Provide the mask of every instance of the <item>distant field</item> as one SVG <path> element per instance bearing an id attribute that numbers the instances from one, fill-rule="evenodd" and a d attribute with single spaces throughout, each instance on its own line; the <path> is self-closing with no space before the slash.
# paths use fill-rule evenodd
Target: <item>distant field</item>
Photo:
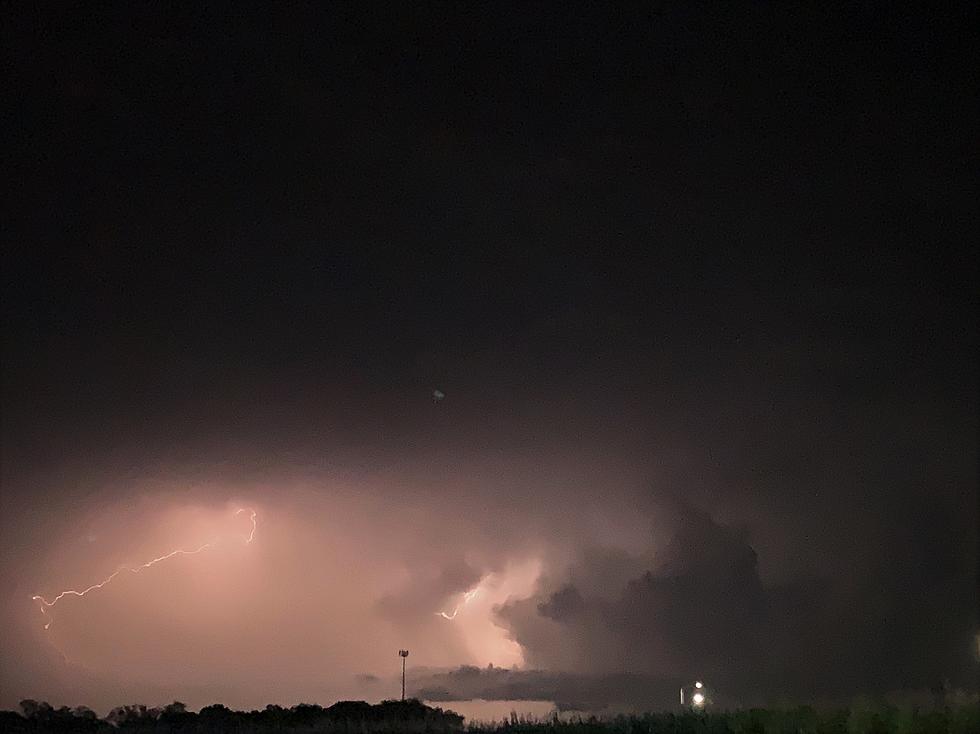
<path id="1" fill-rule="evenodd" d="M 939 711 L 907 710 L 890 707 L 873 707 L 819 712 L 810 708 L 783 710 L 757 709 L 730 712 L 686 713 L 656 713 L 605 718 L 568 716 L 547 720 L 516 715 L 508 721 L 491 724 L 470 723 L 467 727 L 470 731 L 492 734 L 496 732 L 554 732 L 558 734 L 574 734 L 590 732 L 618 734 L 980 734 L 980 706 L 973 704 Z"/>
<path id="2" fill-rule="evenodd" d="M 510 719 L 512 714 L 528 719 L 547 720 L 556 708 L 554 702 L 542 700 L 491 700 L 474 699 L 470 700 L 445 702 L 425 702 L 431 706 L 436 706 L 451 710 L 463 716 L 467 723 L 482 723 L 501 722 Z"/>

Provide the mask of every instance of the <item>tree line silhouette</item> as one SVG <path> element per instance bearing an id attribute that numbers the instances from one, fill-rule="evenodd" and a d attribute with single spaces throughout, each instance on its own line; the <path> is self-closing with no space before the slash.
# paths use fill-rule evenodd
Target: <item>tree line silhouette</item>
<path id="1" fill-rule="evenodd" d="M 21 712 L 0 711 L 0 732 L 31 733 L 56 732 L 132 732 L 141 734 L 202 733 L 263 734 L 267 732 L 314 732 L 376 734 L 388 732 L 430 732 L 437 734 L 462 730 L 463 717 L 454 712 L 426 705 L 416 699 L 371 704 L 361 701 L 343 701 L 326 708 L 313 704 L 300 704 L 289 708 L 273 705 L 247 712 L 233 710 L 221 704 L 208 705 L 195 714 L 179 701 L 160 707 L 133 705 L 116 707 L 101 719 L 88 706 L 55 708 L 48 703 L 28 699 L 20 703 Z"/>
<path id="2" fill-rule="evenodd" d="M 321 732 L 325 734 L 386 734 L 395 732 L 444 734 L 463 730 L 463 717 L 452 711 L 428 706 L 416 699 L 369 704 L 362 701 L 343 701 L 326 708 L 311 703 L 286 708 L 275 705 L 247 712 L 235 711 L 216 703 L 194 713 L 179 701 L 160 708 L 137 705 L 117 707 L 101 719 L 89 707 L 53 707 L 46 702 L 22 700 L 20 712 L 0 711 L 0 732 L 39 734 L 65 732 L 164 734 L 264 734 L 268 732 Z M 500 722 L 470 724 L 466 730 L 475 734 L 710 734 L 977 734 L 980 730 L 980 705 L 976 702 L 927 709 L 905 708 L 864 701 L 845 708 L 822 711 L 807 706 L 785 709 L 754 709 L 718 712 L 674 711 L 598 719 L 592 716 L 537 718 L 512 715 Z"/>

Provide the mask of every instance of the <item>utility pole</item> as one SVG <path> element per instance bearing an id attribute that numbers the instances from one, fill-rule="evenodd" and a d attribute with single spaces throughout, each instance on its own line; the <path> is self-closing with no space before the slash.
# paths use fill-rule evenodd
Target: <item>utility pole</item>
<path id="1" fill-rule="evenodd" d="M 401 700 L 404 702 L 405 698 L 406 665 L 407 659 L 409 654 L 409 650 L 399 650 L 399 655 L 402 659 L 402 681 Z"/>

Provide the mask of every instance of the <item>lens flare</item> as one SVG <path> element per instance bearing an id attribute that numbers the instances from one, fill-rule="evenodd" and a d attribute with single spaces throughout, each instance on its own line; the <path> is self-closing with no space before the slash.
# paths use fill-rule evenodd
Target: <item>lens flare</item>
<path id="1" fill-rule="evenodd" d="M 64 598 L 69 596 L 83 597 L 92 592 L 104 587 L 125 571 L 137 574 L 157 564 L 178 556 L 192 556 L 213 548 L 219 543 L 220 537 L 191 550 L 179 548 L 141 564 L 134 566 L 122 566 L 101 581 L 81 590 L 71 589 L 62 591 L 50 600 L 41 595 L 33 595 L 31 600 L 37 602 L 41 613 L 48 619 L 43 629 L 48 630 L 51 626 L 53 619 L 48 611 Z M 240 508 L 234 513 L 236 516 L 244 512 L 250 512 L 251 530 L 245 538 L 245 543 L 250 544 L 254 538 L 257 526 L 257 512 L 250 508 Z"/>

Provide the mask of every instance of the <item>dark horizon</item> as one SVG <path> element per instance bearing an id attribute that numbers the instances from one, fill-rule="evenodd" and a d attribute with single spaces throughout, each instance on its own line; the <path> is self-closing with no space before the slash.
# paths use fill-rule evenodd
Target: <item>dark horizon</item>
<path id="1" fill-rule="evenodd" d="M 0 709 L 28 698 L 102 706 L 123 700 L 221 700 L 231 706 L 373 697 L 372 683 L 397 673 L 397 649 L 410 648 L 410 664 L 442 671 L 489 664 L 589 682 L 597 695 L 624 673 L 662 680 L 713 679 L 739 700 L 807 699 L 980 685 L 977 312 L 976 8 L 965 4 L 915 12 L 883 3 L 844 8 L 757 3 L 723 7 L 632 3 L 577 5 L 273 8 L 7 6 L 2 54 L 14 101 L 5 153 L 0 523 Z M 53 598 L 177 550 L 183 552 L 80 597 Z"/>
<path id="2" fill-rule="evenodd" d="M 787 731 L 852 731 L 865 732 L 922 730 L 969 734 L 980 721 L 980 707 L 962 704 L 930 710 L 906 709 L 866 702 L 830 710 L 819 710 L 806 706 L 772 709 L 649 712 L 601 718 L 590 715 L 567 715 L 555 710 L 547 717 L 521 716 L 514 712 L 497 719 L 473 719 L 412 699 L 371 705 L 361 701 L 344 701 L 325 708 L 317 705 L 300 705 L 288 708 L 270 705 L 261 710 L 235 711 L 216 703 L 193 713 L 180 701 L 162 707 L 130 706 L 117 707 L 101 719 L 87 707 L 55 709 L 48 704 L 30 700 L 21 702 L 22 714 L 0 710 L 0 724 L 9 732 L 61 731 L 68 732 L 158 731 L 241 732 L 290 731 L 347 732 L 354 728 L 362 732 L 458 732 L 464 730 L 489 732 L 521 730 L 530 732 L 619 731 L 625 726 L 651 732 L 679 732 L 686 734 L 705 730 L 729 732 L 782 730 Z"/>

